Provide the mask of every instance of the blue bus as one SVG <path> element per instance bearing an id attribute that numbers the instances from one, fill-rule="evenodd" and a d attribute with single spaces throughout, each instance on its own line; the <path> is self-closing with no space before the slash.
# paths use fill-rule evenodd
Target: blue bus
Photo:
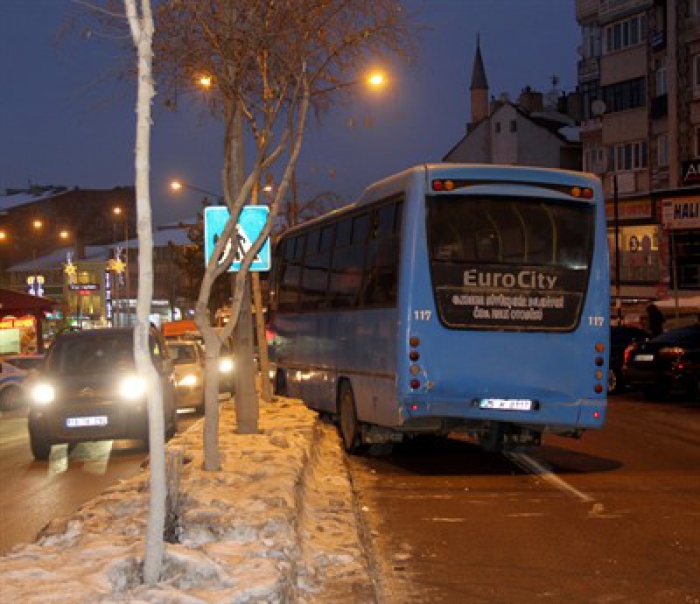
<path id="1" fill-rule="evenodd" d="M 399 442 L 408 435 L 465 433 L 490 451 L 539 444 L 544 433 L 578 437 L 586 430 L 601 428 L 605 420 L 609 338 L 609 267 L 603 194 L 599 180 L 590 174 L 539 168 L 461 164 L 437 164 L 414 167 L 369 186 L 358 202 L 285 231 L 275 249 L 271 287 L 269 331 L 275 392 L 303 399 L 309 407 L 337 418 L 344 447 L 352 453 L 372 444 Z"/>

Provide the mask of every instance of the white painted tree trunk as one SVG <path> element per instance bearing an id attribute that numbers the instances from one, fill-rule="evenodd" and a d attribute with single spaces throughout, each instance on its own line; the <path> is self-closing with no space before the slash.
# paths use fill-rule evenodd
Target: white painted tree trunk
<path id="1" fill-rule="evenodd" d="M 161 573 L 164 545 L 163 537 L 166 511 L 166 477 L 165 473 L 163 395 L 157 370 L 152 362 L 149 341 L 150 312 L 153 294 L 153 242 L 149 179 L 150 163 L 151 104 L 155 93 L 152 71 L 152 45 L 154 26 L 150 0 L 141 0 L 139 7 L 136 0 L 124 0 L 133 40 L 138 53 L 138 83 L 135 164 L 138 238 L 139 242 L 138 273 L 137 319 L 134 342 L 136 364 L 140 375 L 146 379 L 149 428 L 150 464 L 150 500 L 145 549 L 143 578 L 145 583 L 153 584 L 158 581 Z"/>

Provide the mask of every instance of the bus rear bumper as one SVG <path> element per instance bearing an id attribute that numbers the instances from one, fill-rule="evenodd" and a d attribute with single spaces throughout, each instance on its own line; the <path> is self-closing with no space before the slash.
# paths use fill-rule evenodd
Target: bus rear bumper
<path id="1" fill-rule="evenodd" d="M 588 429 L 599 429 L 604 426 L 606 411 L 606 401 L 595 399 L 581 399 L 565 403 L 551 403 L 534 401 L 531 409 L 526 411 L 514 410 L 504 410 L 481 408 L 479 400 L 467 401 L 448 401 L 419 403 L 415 400 L 408 401 L 401 406 L 401 427 L 405 429 L 413 425 L 435 426 L 441 424 L 458 425 L 462 423 L 469 424 L 478 424 L 484 422 L 498 422 L 526 426 L 543 431 L 562 433 Z"/>

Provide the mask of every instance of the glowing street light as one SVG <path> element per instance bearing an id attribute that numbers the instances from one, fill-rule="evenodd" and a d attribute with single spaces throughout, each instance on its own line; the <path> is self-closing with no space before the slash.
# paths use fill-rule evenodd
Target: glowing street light
<path id="1" fill-rule="evenodd" d="M 33 224 L 34 229 L 38 230 L 42 228 L 43 227 L 43 223 L 41 220 L 37 219 L 35 219 L 32 224 Z"/>
<path id="2" fill-rule="evenodd" d="M 203 75 L 199 77 L 198 83 L 204 88 L 210 88 L 212 85 L 212 77 L 209 75 Z"/>
<path id="3" fill-rule="evenodd" d="M 368 75 L 366 81 L 369 86 L 376 89 L 381 87 L 386 84 L 386 76 L 382 72 L 378 71 L 374 71 Z"/>
<path id="4" fill-rule="evenodd" d="M 177 180 L 170 181 L 170 188 L 175 192 L 179 192 L 186 189 L 201 193 L 205 195 L 213 197 L 216 201 L 217 204 L 223 204 L 223 196 L 215 192 L 211 191 Z"/>

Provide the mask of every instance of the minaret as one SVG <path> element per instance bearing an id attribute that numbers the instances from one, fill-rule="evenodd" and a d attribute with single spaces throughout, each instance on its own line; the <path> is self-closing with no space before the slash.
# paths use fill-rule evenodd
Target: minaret
<path id="1" fill-rule="evenodd" d="M 489 89 L 480 49 L 480 37 L 477 35 L 477 45 L 470 88 L 471 106 L 471 121 L 468 128 L 470 130 L 489 115 L 489 104 L 488 95 Z"/>

